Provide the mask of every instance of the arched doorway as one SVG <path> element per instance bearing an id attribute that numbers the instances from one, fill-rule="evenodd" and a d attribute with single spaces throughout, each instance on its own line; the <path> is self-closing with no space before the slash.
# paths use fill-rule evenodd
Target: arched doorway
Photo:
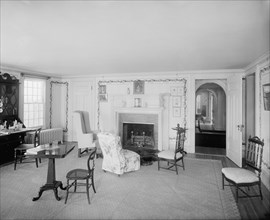
<path id="1" fill-rule="evenodd" d="M 226 94 L 224 90 L 218 83 L 209 81 L 211 82 L 197 83 L 198 87 L 196 88 L 195 115 L 196 113 L 195 128 L 195 153 L 201 153 L 219 155 L 226 155 Z"/>

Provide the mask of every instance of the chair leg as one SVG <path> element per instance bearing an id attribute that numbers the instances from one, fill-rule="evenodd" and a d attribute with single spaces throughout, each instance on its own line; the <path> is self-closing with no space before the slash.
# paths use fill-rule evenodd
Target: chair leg
<path id="1" fill-rule="evenodd" d="M 17 151 L 15 149 L 14 154 L 14 170 L 16 170 L 17 160 Z"/>
<path id="2" fill-rule="evenodd" d="M 86 179 L 86 186 L 87 194 L 88 204 L 90 204 L 89 190 L 89 179 Z"/>
<path id="3" fill-rule="evenodd" d="M 182 162 L 183 170 L 185 170 L 184 159 L 183 157 Z"/>
<path id="4" fill-rule="evenodd" d="M 158 157 L 158 170 L 160 170 L 160 159 Z"/>
<path id="5" fill-rule="evenodd" d="M 236 186 L 236 203 L 238 203 L 238 186 Z"/>
<path id="6" fill-rule="evenodd" d="M 96 193 L 94 182 L 94 177 L 93 174 L 91 179 L 92 183 L 93 191 Z"/>
<path id="7" fill-rule="evenodd" d="M 177 176 L 178 174 L 177 162 L 175 160 L 174 162 L 175 167 L 176 171 Z"/>
<path id="8" fill-rule="evenodd" d="M 81 149 L 78 149 L 78 156 L 80 159 L 81 155 Z"/>
<path id="9" fill-rule="evenodd" d="M 38 158 L 35 159 L 36 165 L 37 169 L 38 167 Z"/>
<path id="10" fill-rule="evenodd" d="M 263 197 L 261 189 L 261 183 L 258 184 L 259 188 L 259 189 L 261 200 L 263 200 Z"/>
<path id="11" fill-rule="evenodd" d="M 67 187 L 66 192 L 65 205 L 66 203 L 68 198 L 69 190 L 69 180 L 67 180 Z"/>
<path id="12" fill-rule="evenodd" d="M 41 158 L 39 158 L 39 163 L 41 163 Z"/>
<path id="13" fill-rule="evenodd" d="M 222 174 L 222 188 L 224 191 L 224 174 Z"/>
<path id="14" fill-rule="evenodd" d="M 77 180 L 75 180 L 74 183 L 74 192 L 76 192 L 77 186 Z"/>

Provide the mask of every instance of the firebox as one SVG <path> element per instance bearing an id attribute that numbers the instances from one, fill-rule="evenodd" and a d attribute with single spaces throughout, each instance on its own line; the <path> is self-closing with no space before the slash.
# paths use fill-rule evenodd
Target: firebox
<path id="1" fill-rule="evenodd" d="M 134 146 L 150 148 L 155 148 L 154 131 L 154 124 L 150 123 L 149 124 L 135 123 L 123 123 L 123 146 Z"/>

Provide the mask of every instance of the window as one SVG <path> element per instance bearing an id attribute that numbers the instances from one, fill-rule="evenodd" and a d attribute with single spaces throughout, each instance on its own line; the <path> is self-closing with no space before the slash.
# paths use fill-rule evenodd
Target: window
<path id="1" fill-rule="evenodd" d="M 26 78 L 24 81 L 24 123 L 26 127 L 42 126 L 44 125 L 45 111 L 45 80 L 41 79 L 30 78 Z"/>

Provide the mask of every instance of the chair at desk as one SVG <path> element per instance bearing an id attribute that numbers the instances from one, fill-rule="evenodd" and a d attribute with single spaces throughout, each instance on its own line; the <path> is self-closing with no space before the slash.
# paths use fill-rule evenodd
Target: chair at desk
<path id="1" fill-rule="evenodd" d="M 28 150 L 27 149 L 33 148 L 39 146 L 40 144 L 40 136 L 41 128 L 37 128 L 35 131 L 34 138 L 34 140 L 32 144 L 27 144 L 23 143 L 18 146 L 19 147 L 14 148 L 14 170 L 16 170 L 17 162 L 19 159 L 21 164 L 23 162 L 23 160 L 27 158 L 24 153 Z M 28 160 L 23 163 L 26 163 L 34 162 L 36 163 L 36 167 L 38 167 L 38 159 L 36 158 L 35 157 L 35 161 Z M 41 160 L 39 157 L 39 161 L 41 164 Z"/>
<path id="2" fill-rule="evenodd" d="M 79 168 L 69 171 L 66 176 L 67 180 L 67 184 L 66 195 L 65 204 L 66 204 L 68 197 L 69 193 L 69 189 L 73 186 L 74 186 L 74 192 L 71 193 L 76 193 L 76 192 L 77 186 L 86 186 L 86 190 L 88 202 L 90 205 L 89 188 L 92 186 L 93 189 L 96 194 L 96 192 L 94 184 L 94 175 L 95 161 L 95 157 L 97 148 L 96 147 L 91 149 L 90 154 L 87 161 L 87 169 L 79 169 Z M 86 183 L 78 182 L 79 181 L 86 181 Z M 73 181 L 70 185 L 70 182 L 69 181 Z M 78 193 L 83 193 L 81 192 L 77 192 Z M 89 182 L 90 179 L 90 184 Z"/>

